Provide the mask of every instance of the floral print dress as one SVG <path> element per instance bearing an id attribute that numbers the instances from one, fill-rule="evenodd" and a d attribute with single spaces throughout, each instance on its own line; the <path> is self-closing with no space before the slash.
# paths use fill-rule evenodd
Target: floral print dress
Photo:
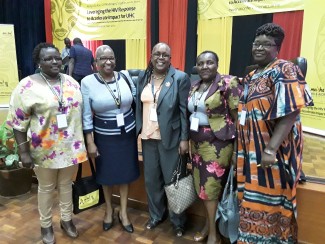
<path id="1" fill-rule="evenodd" d="M 68 127 L 63 129 L 58 129 L 56 119 L 56 115 L 60 113 L 58 99 L 52 92 L 46 82 L 42 80 L 31 78 L 34 76 L 29 76 L 21 80 L 13 92 L 11 98 L 8 117 L 8 123 L 16 130 L 27 133 L 30 138 L 30 152 L 35 164 L 40 167 L 57 169 L 67 167 L 88 160 L 83 137 L 82 124 L 82 97 L 79 85 L 72 77 L 61 74 L 63 82 L 63 90 L 64 114 L 66 114 Z M 60 94 L 60 82 L 53 84 L 53 88 Z"/>
<path id="2" fill-rule="evenodd" d="M 208 116 L 209 125 L 200 126 L 198 132 L 190 131 L 190 137 L 193 173 L 195 188 L 198 195 L 202 200 L 214 200 L 218 199 L 226 181 L 233 151 L 233 145 L 235 137 L 235 126 L 234 119 L 230 116 L 230 111 L 237 108 L 241 91 L 237 77 L 227 76 L 222 76 L 218 73 L 216 78 L 210 87 L 204 102 L 205 104 L 206 115 Z M 199 88 L 201 81 L 197 81 L 191 88 L 189 98 L 189 103 L 194 94 Z"/>

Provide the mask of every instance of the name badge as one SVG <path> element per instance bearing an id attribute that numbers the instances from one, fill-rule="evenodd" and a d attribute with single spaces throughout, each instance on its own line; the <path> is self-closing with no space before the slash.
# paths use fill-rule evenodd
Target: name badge
<path id="1" fill-rule="evenodd" d="M 125 125 L 124 121 L 124 117 L 123 113 L 120 113 L 116 115 L 117 125 L 119 127 L 124 126 Z"/>
<path id="2" fill-rule="evenodd" d="M 195 131 L 198 132 L 199 126 L 199 118 L 194 117 L 193 116 L 191 120 L 190 129 L 191 131 Z"/>
<path id="3" fill-rule="evenodd" d="M 68 128 L 66 127 L 68 127 L 66 114 L 57 114 L 56 117 L 58 129 Z"/>
<path id="4" fill-rule="evenodd" d="M 246 116 L 247 112 L 246 109 L 244 109 L 241 111 L 240 122 L 239 120 L 240 125 L 243 125 L 244 127 L 246 120 Z"/>
<path id="5" fill-rule="evenodd" d="M 156 108 L 151 108 L 150 111 L 149 119 L 152 121 L 158 122 L 156 121 L 158 121 L 157 117 L 157 113 Z"/>

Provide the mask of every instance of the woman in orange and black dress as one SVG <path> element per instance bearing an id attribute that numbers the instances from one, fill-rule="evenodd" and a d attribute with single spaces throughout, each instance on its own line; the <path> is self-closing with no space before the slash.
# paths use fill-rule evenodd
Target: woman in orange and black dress
<path id="1" fill-rule="evenodd" d="M 296 200 L 296 188 L 299 178 L 302 165 L 302 127 L 300 117 L 300 110 L 304 107 L 313 105 L 312 98 L 304 77 L 298 67 L 290 62 L 277 58 L 284 36 L 284 32 L 280 26 L 270 23 L 262 26 L 257 29 L 251 52 L 258 67 L 248 74 L 243 81 L 244 91 L 239 104 L 238 145 L 237 175 L 238 187 L 238 194 L 240 205 L 240 222 L 238 243 L 297 243 Z"/>

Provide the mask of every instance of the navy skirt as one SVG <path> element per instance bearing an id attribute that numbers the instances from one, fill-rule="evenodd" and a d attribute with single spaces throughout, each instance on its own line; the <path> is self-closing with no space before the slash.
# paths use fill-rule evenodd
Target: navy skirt
<path id="1" fill-rule="evenodd" d="M 125 132 L 124 128 L 121 128 L 121 135 L 104 135 L 94 132 L 94 140 L 98 150 L 100 156 L 96 157 L 95 164 L 96 162 L 96 180 L 99 184 L 112 186 L 113 185 L 127 184 L 135 180 L 139 177 L 138 153 L 137 146 L 136 133 L 135 128 L 127 133 Z"/>

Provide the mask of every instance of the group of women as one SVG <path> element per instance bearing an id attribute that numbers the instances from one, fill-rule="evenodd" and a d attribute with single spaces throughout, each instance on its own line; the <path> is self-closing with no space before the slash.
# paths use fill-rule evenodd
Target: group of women
<path id="1" fill-rule="evenodd" d="M 76 170 L 77 164 L 87 160 L 87 152 L 90 159 L 95 157 L 97 182 L 103 185 L 106 207 L 102 229 L 107 232 L 114 224 L 114 209 L 112 205 L 112 186 L 118 185 L 120 193 L 120 208 L 116 214 L 121 225 L 125 231 L 131 233 L 135 230 L 127 215 L 128 185 L 139 177 L 139 169 L 137 159 L 137 137 L 141 137 L 145 181 L 150 217 L 146 225 L 147 230 L 153 229 L 169 216 L 176 236 L 182 236 L 185 230 L 186 214 L 176 214 L 168 210 L 164 186 L 170 182 L 181 156 L 187 153 L 191 154 L 193 175 L 197 194 L 204 204 L 206 212 L 206 225 L 194 236 L 194 240 L 210 243 L 221 243 L 215 220 L 216 210 L 231 164 L 237 165 L 238 196 L 240 205 L 240 218 L 238 243 L 297 243 L 296 206 L 296 189 L 302 162 L 302 134 L 299 112 L 302 107 L 313 105 L 309 90 L 300 69 L 290 62 L 276 58 L 285 34 L 279 25 L 266 24 L 258 28 L 252 47 L 252 56 L 258 67 L 240 81 L 237 77 L 218 74 L 218 55 L 211 51 L 206 51 L 197 56 L 196 65 L 200 79 L 191 85 L 188 75 L 171 66 L 171 49 L 166 43 L 159 43 L 154 46 L 148 68 L 139 75 L 136 87 L 128 73 L 124 71 L 118 72 L 114 70 L 116 63 L 114 52 L 108 45 L 99 46 L 96 52 L 97 73 L 84 77 L 80 86 L 72 77 L 60 73 L 62 62 L 59 51 L 51 44 L 41 43 L 35 49 L 33 55 L 35 63 L 40 65 L 41 72 L 24 78 L 13 92 L 10 104 L 9 120 L 14 130 L 23 166 L 34 170 L 38 180 L 38 205 L 43 243 L 54 243 L 51 209 L 53 204 L 53 191 L 57 186 L 60 201 L 61 227 L 68 236 L 76 239 L 78 232 L 72 221 L 71 179 Z M 136 107 L 131 106 L 135 101 Z"/>

